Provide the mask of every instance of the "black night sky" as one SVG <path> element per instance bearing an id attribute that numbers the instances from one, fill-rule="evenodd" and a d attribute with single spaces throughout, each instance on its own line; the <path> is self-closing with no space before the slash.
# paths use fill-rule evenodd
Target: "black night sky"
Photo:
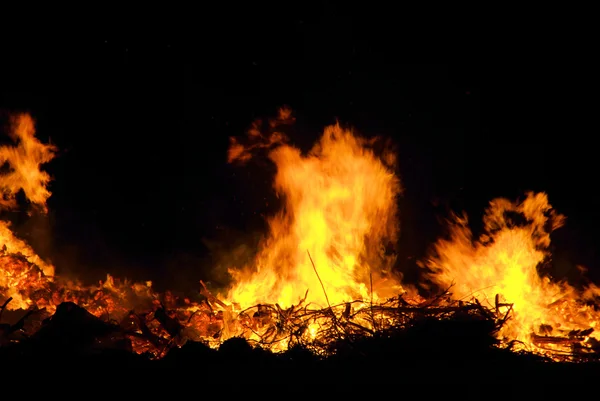
<path id="1" fill-rule="evenodd" d="M 555 270 L 569 277 L 578 263 L 588 265 L 592 276 L 600 277 L 600 256 L 595 253 L 600 241 L 595 233 L 600 224 L 596 194 L 596 148 L 592 145 L 591 106 L 586 106 L 586 81 L 591 72 L 587 67 L 505 61 L 501 64 L 457 57 L 435 58 L 436 64 L 419 64 L 403 50 L 404 37 L 386 23 L 366 23 L 356 15 L 325 6 L 319 14 L 286 13 L 275 18 L 223 17 L 203 16 L 194 24 L 139 24 L 118 32 L 108 27 L 56 34 L 4 37 L 0 83 L 0 105 L 3 120 L 13 111 L 29 111 L 37 121 L 38 137 L 60 147 L 59 156 L 46 167 L 53 177 L 48 217 L 10 215 L 19 234 L 29 240 L 40 254 L 52 260 L 60 273 L 74 272 L 81 277 L 98 280 L 107 272 L 140 280 L 153 279 L 160 286 L 194 286 L 200 278 L 213 279 L 211 269 L 220 250 L 244 242 L 252 243 L 253 233 L 264 229 L 263 216 L 276 210 L 269 169 L 258 166 L 240 167 L 226 165 L 226 152 L 230 135 L 242 135 L 254 118 L 274 116 L 279 106 L 288 105 L 296 112 L 293 142 L 306 150 L 336 118 L 363 134 L 391 137 L 398 146 L 400 173 L 405 190 L 400 202 L 402 235 L 398 268 L 415 271 L 415 262 L 442 231 L 437 218 L 446 216 L 450 209 L 468 211 L 473 222 L 478 222 L 488 201 L 497 196 L 520 197 L 528 190 L 545 190 L 556 209 L 568 217 L 568 225 L 555 233 Z"/>

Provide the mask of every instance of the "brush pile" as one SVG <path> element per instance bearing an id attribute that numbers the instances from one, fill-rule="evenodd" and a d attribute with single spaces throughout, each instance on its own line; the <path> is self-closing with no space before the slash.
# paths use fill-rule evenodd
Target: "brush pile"
<path id="1" fill-rule="evenodd" d="M 213 349 L 221 347 L 228 339 L 240 338 L 255 348 L 283 352 L 293 349 L 303 349 L 318 357 L 337 357 L 349 352 L 354 355 L 372 355 L 378 348 L 372 346 L 383 339 L 404 338 L 394 348 L 405 354 L 433 355 L 452 351 L 463 357 L 470 352 L 486 353 L 491 348 L 523 351 L 518 342 L 497 340 L 497 332 L 511 316 L 513 306 L 497 301 L 493 308 L 483 306 L 475 299 L 469 302 L 452 302 L 448 290 L 424 303 L 415 304 L 401 295 L 378 304 L 361 301 L 350 302 L 321 309 L 310 309 L 303 301 L 285 310 L 276 304 L 262 304 L 240 311 L 220 300 L 203 284 L 197 300 L 179 298 L 170 293 L 156 294 L 135 284 L 126 283 L 119 285 L 113 281 L 81 290 L 77 284 L 44 278 L 41 270 L 21 255 L 4 252 L 1 257 L 25 278 L 33 283 L 37 289 L 31 296 L 33 303 L 29 309 L 8 309 L 13 297 L 0 300 L 0 355 L 44 353 L 50 349 L 63 353 L 96 354 L 110 350 L 139 354 L 150 360 L 163 358 L 171 351 L 189 342 L 202 343 Z M 571 331 L 559 336 L 532 334 L 542 352 L 556 360 L 584 361 L 598 359 L 600 348 L 589 336 L 593 329 L 581 331 Z M 0 288 L 0 294 L 8 293 L 9 288 Z"/>

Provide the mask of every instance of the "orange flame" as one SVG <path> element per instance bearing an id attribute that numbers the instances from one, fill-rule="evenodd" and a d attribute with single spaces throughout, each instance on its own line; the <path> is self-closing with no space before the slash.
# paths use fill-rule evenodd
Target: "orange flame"
<path id="1" fill-rule="evenodd" d="M 0 189 L 3 195 L 0 201 L 0 208 L 10 209 L 16 207 L 16 201 L 15 197 L 19 190 L 23 190 L 28 200 L 38 206 L 42 212 L 47 212 L 46 201 L 51 195 L 46 186 L 50 180 L 49 174 L 40 170 L 40 165 L 48 162 L 54 158 L 56 148 L 51 145 L 43 144 L 36 139 L 33 119 L 28 114 L 22 114 L 13 119 L 10 134 L 11 139 L 16 142 L 16 146 L 0 146 L 0 165 L 7 166 L 10 170 L 0 177 Z M 0 287 L 9 289 L 7 296 L 13 297 L 13 301 L 9 307 L 14 308 L 26 308 L 32 303 L 27 296 L 23 297 L 21 290 L 31 285 L 31 292 L 40 289 L 47 280 L 25 280 L 26 276 L 3 268 L 0 272 Z M 9 222 L 0 221 L 0 241 L 6 252 L 23 254 L 31 262 L 42 268 L 43 275 L 50 277 L 54 275 L 54 267 L 44 261 L 23 241 L 15 237 L 9 227 Z"/>
<path id="2" fill-rule="evenodd" d="M 257 122 L 250 131 L 249 136 L 253 143 L 245 147 L 233 139 L 229 160 L 247 162 L 255 149 L 276 146 L 268 155 L 278 168 L 274 183 L 277 193 L 283 197 L 284 205 L 281 212 L 269 220 L 270 231 L 252 265 L 243 271 L 231 271 L 237 282 L 226 298 L 245 307 L 267 302 L 287 307 L 299 302 L 308 293 L 307 301 L 322 307 L 358 299 L 378 298 L 378 292 L 371 293 L 370 283 L 372 275 L 378 277 L 392 267 L 394 257 L 383 252 L 384 244 L 397 241 L 398 229 L 396 198 L 401 190 L 400 182 L 390 167 L 369 148 L 370 142 L 335 124 L 326 128 L 322 137 L 305 157 L 298 149 L 285 144 L 287 137 L 276 129 L 282 124 L 287 124 L 292 120 L 288 109 L 281 109 L 279 119 L 269 122 L 273 132 L 268 136 L 261 133 Z"/>
<path id="3" fill-rule="evenodd" d="M 434 253 L 425 264 L 431 270 L 427 277 L 434 283 L 443 287 L 449 287 L 453 284 L 452 291 L 455 299 L 475 298 L 488 307 L 507 309 L 509 303 L 513 310 L 512 316 L 501 329 L 500 336 L 513 340 L 519 340 L 530 346 L 535 345 L 535 335 L 564 335 L 573 330 L 584 330 L 596 327 L 600 318 L 600 314 L 586 303 L 598 294 L 597 287 L 591 286 L 581 293 L 565 282 L 553 282 L 549 277 L 539 274 L 538 267 L 549 258 L 550 233 L 564 224 L 565 218 L 553 210 L 545 193 L 529 193 L 521 203 L 513 203 L 506 199 L 496 199 L 491 201 L 484 217 L 485 231 L 478 240 L 473 240 L 472 233 L 467 224 L 467 218 L 455 216 L 451 221 L 449 238 L 440 240 L 435 244 Z M 497 295 L 503 297 L 502 301 L 495 300 Z"/>
<path id="4" fill-rule="evenodd" d="M 22 188 L 28 200 L 42 208 L 46 212 L 46 201 L 51 195 L 46 186 L 50 180 L 50 176 L 45 172 L 40 170 L 41 165 L 49 162 L 54 158 L 56 149 L 53 145 L 43 144 L 36 139 L 33 119 L 27 114 L 22 114 L 13 119 L 13 128 L 10 132 L 10 136 L 16 143 L 17 147 L 5 146 L 0 147 L 0 165 L 7 163 L 11 167 L 11 171 L 3 175 L 0 185 L 3 195 L 0 201 L 0 207 L 11 208 L 16 207 L 15 195 Z"/>

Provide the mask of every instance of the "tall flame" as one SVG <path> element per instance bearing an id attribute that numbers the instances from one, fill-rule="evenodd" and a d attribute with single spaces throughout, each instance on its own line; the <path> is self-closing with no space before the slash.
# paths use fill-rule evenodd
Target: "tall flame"
<path id="1" fill-rule="evenodd" d="M 50 195 L 46 187 L 51 177 L 45 172 L 40 170 L 40 166 L 55 158 L 55 146 L 39 142 L 35 137 L 34 121 L 29 114 L 20 114 L 13 119 L 11 124 L 10 137 L 14 142 L 14 146 L 0 146 L 0 164 L 8 170 L 0 176 L 0 188 L 2 195 L 0 202 L 0 209 L 11 209 L 16 207 L 16 195 L 21 189 L 29 201 L 38 206 L 41 212 L 47 212 L 46 202 Z M 54 275 L 54 267 L 44 261 L 23 241 L 15 236 L 9 227 L 9 222 L 0 221 L 0 243 L 8 253 L 22 253 L 28 260 L 41 268 L 45 276 L 50 277 Z M 13 301 L 9 308 L 28 307 L 30 302 L 27 296 L 23 296 L 22 292 L 25 286 L 22 282 L 23 276 L 12 274 L 15 272 L 5 269 L 0 269 L 0 287 L 9 289 L 7 296 L 13 297 Z M 33 285 L 30 291 L 34 291 L 46 281 L 42 280 Z M 33 284 L 29 279 L 27 284 Z"/>
<path id="2" fill-rule="evenodd" d="M 288 109 L 282 109 L 278 118 L 270 122 L 271 133 L 267 135 L 260 132 L 260 123 L 255 124 L 248 134 L 252 144 L 243 146 L 234 138 L 230 150 L 230 161 L 248 161 L 255 149 L 275 146 L 268 155 L 278 168 L 273 185 L 283 199 L 282 211 L 268 221 L 270 230 L 259 251 L 253 264 L 242 271 L 231 271 L 237 281 L 226 298 L 243 306 L 250 306 L 266 302 L 280 304 L 283 308 L 296 304 L 308 293 L 307 301 L 322 307 L 332 304 L 379 296 L 376 292 L 371 295 L 371 283 L 374 275 L 378 286 L 380 274 L 390 269 L 395 257 L 385 254 L 384 245 L 390 242 L 394 243 L 398 234 L 397 208 L 396 199 L 401 190 L 401 185 L 392 168 L 394 160 L 391 154 L 384 154 L 382 159 L 369 147 L 374 142 L 358 137 L 338 124 L 327 127 L 318 143 L 304 156 L 299 149 L 286 144 L 287 137 L 278 130 L 281 125 L 293 122 Z"/>
<path id="3" fill-rule="evenodd" d="M 475 298 L 486 306 L 497 308 L 499 304 L 512 307 L 512 316 L 503 326 L 500 335 L 512 339 L 519 340 L 532 346 L 535 342 L 534 335 L 560 335 L 576 329 L 583 330 L 596 327 L 600 319 L 600 314 L 584 302 L 594 298 L 598 292 L 594 285 L 581 292 L 565 282 L 554 282 L 547 276 L 539 273 L 539 267 L 549 259 L 550 233 L 564 224 L 565 218 L 553 210 L 545 193 L 528 193 L 523 202 L 513 202 L 502 198 L 491 201 L 484 217 L 484 232 L 479 239 L 474 240 L 466 216 L 454 216 L 451 221 L 449 238 L 438 240 L 434 247 L 434 253 L 425 263 L 429 270 L 428 279 L 441 287 L 450 287 L 456 299 Z M 499 303 L 496 298 L 497 294 L 502 297 Z"/>
<path id="4" fill-rule="evenodd" d="M 46 186 L 50 180 L 50 175 L 39 169 L 41 165 L 49 162 L 54 158 L 56 149 L 53 145 L 41 143 L 35 136 L 34 120 L 27 114 L 20 114 L 13 119 L 12 128 L 9 133 L 16 146 L 0 146 L 0 165 L 8 164 L 11 169 L 8 173 L 4 174 L 0 182 L 0 186 L 3 196 L 0 200 L 0 208 L 12 208 L 16 206 L 15 196 L 19 190 L 23 190 L 28 200 L 40 207 L 45 212 L 47 211 L 46 202 L 51 195 Z"/>

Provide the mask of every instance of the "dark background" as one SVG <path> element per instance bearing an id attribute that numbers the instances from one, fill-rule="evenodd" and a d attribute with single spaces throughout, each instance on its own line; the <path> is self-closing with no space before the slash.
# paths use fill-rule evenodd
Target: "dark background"
<path id="1" fill-rule="evenodd" d="M 546 191 L 558 212 L 568 215 L 568 225 L 555 234 L 555 273 L 570 276 L 578 263 L 590 267 L 592 277 L 598 277 L 597 228 L 600 219 L 596 197 L 596 125 L 588 98 L 593 71 L 583 63 L 526 63 L 517 56 L 499 62 L 455 55 L 432 64 L 415 64 L 435 55 L 426 53 L 420 61 L 408 56 L 407 44 L 420 33 L 407 38 L 383 15 L 371 20 L 359 11 L 341 10 L 325 3 L 318 13 L 291 9 L 276 15 L 200 13 L 192 24 L 165 15 L 165 23 L 128 20 L 116 29 L 109 23 L 63 31 L 48 29 L 31 34 L 14 32 L 3 36 L 0 100 L 3 118 L 13 111 L 30 111 L 37 121 L 38 137 L 60 147 L 60 155 L 46 167 L 53 177 L 48 216 L 5 215 L 42 256 L 52 259 L 60 274 L 72 273 L 89 280 L 102 279 L 107 272 L 140 280 L 153 279 L 159 287 L 196 285 L 198 279 L 223 280 L 215 271 L 220 255 L 233 246 L 246 243 L 253 247 L 256 232 L 264 231 L 264 218 L 278 206 L 271 187 L 272 171 L 262 166 L 234 167 L 225 163 L 229 136 L 242 135 L 254 118 L 273 116 L 281 105 L 289 105 L 298 117 L 292 140 L 306 151 L 326 126 L 337 119 L 364 134 L 392 137 L 398 148 L 401 179 L 406 190 L 400 202 L 402 234 L 398 267 L 414 277 L 415 262 L 442 231 L 438 220 L 451 210 L 466 210 L 477 223 L 488 201 L 497 196 L 517 198 L 527 190 Z"/>

